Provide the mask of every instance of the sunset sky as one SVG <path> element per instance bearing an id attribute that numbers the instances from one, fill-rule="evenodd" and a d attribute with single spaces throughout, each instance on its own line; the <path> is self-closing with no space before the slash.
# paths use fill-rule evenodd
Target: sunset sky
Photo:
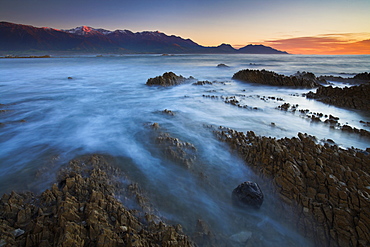
<path id="1" fill-rule="evenodd" d="M 206 46 L 217 46 L 223 43 L 228 43 L 237 48 L 250 44 L 263 44 L 295 54 L 370 54 L 370 0 L 202 0 L 88 0 L 0 0 L 0 20 L 40 27 L 46 26 L 61 29 L 68 29 L 83 25 L 111 30 L 126 29 L 136 32 L 141 31 L 160 31 L 170 35 L 175 35 L 191 39 L 199 44 Z"/>

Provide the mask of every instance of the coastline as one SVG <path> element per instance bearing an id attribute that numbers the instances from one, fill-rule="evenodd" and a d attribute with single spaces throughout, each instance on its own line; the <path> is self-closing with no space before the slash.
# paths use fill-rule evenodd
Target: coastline
<path id="1" fill-rule="evenodd" d="M 4 195 L 1 204 L 4 214 L 2 218 L 7 225 L 3 228 L 7 243 L 13 244 L 17 241 L 22 244 L 37 245 L 38 241 L 56 242 L 62 239 L 68 243 L 78 244 L 73 239 L 81 243 L 116 245 L 131 241 L 125 234 L 129 227 L 124 221 L 117 221 L 116 214 L 126 214 L 132 223 L 139 222 L 141 227 L 131 226 L 138 246 L 158 242 L 168 246 L 188 246 L 204 241 L 200 246 L 215 246 L 217 242 L 222 246 L 220 238 L 230 241 L 230 237 L 211 233 L 206 224 L 199 221 L 197 234 L 183 232 L 180 226 L 170 226 L 163 228 L 159 222 L 160 217 L 141 193 L 140 185 L 129 182 L 123 185 L 116 182 L 117 177 L 125 178 L 125 174 L 119 172 L 110 162 L 116 156 L 98 155 L 74 158 L 69 164 L 70 168 L 59 170 L 56 184 L 39 195 L 13 193 Z M 279 195 L 283 202 L 278 207 L 291 209 L 286 218 L 309 239 L 315 240 L 317 246 L 346 246 L 351 245 L 366 246 L 369 242 L 368 228 L 369 216 L 369 158 L 369 149 L 362 150 L 351 148 L 343 149 L 327 139 L 327 144 L 319 144 L 315 137 L 299 133 L 298 137 L 286 138 L 273 138 L 249 131 L 245 132 L 235 131 L 231 128 L 221 128 L 215 131 L 217 137 L 231 146 L 233 155 L 239 155 L 271 188 L 272 195 Z M 232 89 L 224 98 L 222 90 L 230 86 L 230 82 L 223 82 L 207 80 L 195 82 L 184 77 L 173 74 L 168 79 L 165 75 L 155 77 L 158 81 L 152 86 L 145 85 L 145 80 L 140 85 L 141 92 L 147 90 L 154 101 L 159 93 L 163 92 L 170 96 L 171 104 L 175 97 L 174 91 L 179 90 L 181 97 L 183 87 L 196 93 L 202 105 L 213 104 L 219 108 L 226 105 L 229 112 L 243 111 L 257 114 L 265 109 L 245 105 L 246 91 Z M 198 145 L 194 145 L 187 139 L 178 134 L 186 130 L 174 120 L 183 121 L 185 113 L 172 104 L 167 108 L 157 105 L 143 113 L 154 112 L 150 117 L 144 116 L 145 121 L 159 120 L 153 127 L 164 126 L 165 133 L 159 133 L 153 149 L 163 149 L 164 155 L 192 173 L 192 168 L 198 166 L 195 151 L 208 140 L 200 138 Z M 260 96 L 250 95 L 251 102 L 268 101 L 272 102 L 268 107 L 278 115 L 292 115 L 296 108 L 292 109 L 287 101 L 281 106 L 279 101 L 286 101 L 272 93 Z M 335 124 L 324 127 L 324 120 L 319 120 L 323 113 L 308 113 L 302 109 L 308 122 L 314 122 L 326 129 L 333 129 L 339 126 L 337 115 L 326 117 Z M 126 207 L 125 200 L 114 200 L 122 191 L 134 193 L 122 196 L 137 201 L 140 213 L 138 217 Z M 83 85 L 81 76 L 68 74 L 61 81 L 61 85 Z M 2 116 L 18 116 L 16 110 L 23 110 L 8 104 L 0 104 Z M 85 224 L 96 213 L 92 210 L 85 211 L 86 207 L 98 208 L 96 218 L 103 223 L 99 226 L 93 222 Z M 257 237 L 244 232 L 244 240 L 250 245 L 257 244 Z M 366 139 L 368 132 L 343 125 L 349 133 L 358 133 Z M 22 128 L 31 129 L 33 119 L 25 119 Z M 282 128 L 283 126 L 267 120 L 267 125 L 272 129 Z M 141 105 L 148 107 L 144 94 L 139 96 Z M 110 92 L 112 88 L 93 85 L 93 89 L 105 90 Z M 149 137 L 140 128 L 138 134 L 144 141 Z M 7 121 L 2 127 L 11 128 L 15 122 Z M 98 111 L 98 115 L 104 113 L 115 116 L 115 111 L 109 112 Z M 128 95 L 127 91 L 120 95 L 119 100 L 123 100 Z M 199 179 L 206 178 L 208 173 L 199 173 Z M 30 229 L 36 226 L 42 229 L 39 233 Z M 174 124 L 177 134 L 171 129 L 167 123 Z M 211 101 L 204 98 L 220 99 L 224 102 Z M 52 104 L 51 98 L 39 98 Z M 184 100 L 195 101 L 190 97 L 182 96 Z M 94 92 L 93 96 L 102 95 L 102 91 Z M 46 82 L 54 89 L 59 86 Z M 99 104 L 97 108 L 101 108 L 101 101 L 94 98 Z M 135 95 L 134 107 L 139 103 Z M 366 129 L 368 122 L 360 122 Z M 105 229 L 101 235 L 96 229 Z M 150 220 L 143 218 L 143 214 L 149 216 Z M 102 137 L 94 134 L 94 140 Z M 75 236 L 73 232 L 79 232 L 81 236 Z M 285 114 L 284 111 L 292 111 L 292 114 Z M 63 225 L 72 226 L 67 230 Z M 125 124 L 121 118 L 119 125 Z M 68 102 L 62 99 L 63 106 Z M 98 194 L 93 194 L 92 187 Z M 220 96 L 216 90 L 222 91 Z M 112 104 L 111 100 L 104 103 Z M 203 124 L 211 123 L 204 120 Z M 30 211 L 32 218 L 27 216 Z M 222 152 L 229 150 L 216 150 Z"/>

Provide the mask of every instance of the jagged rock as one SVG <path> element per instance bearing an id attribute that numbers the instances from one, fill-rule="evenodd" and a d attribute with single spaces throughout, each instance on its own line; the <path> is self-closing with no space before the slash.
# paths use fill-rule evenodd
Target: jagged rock
<path id="1" fill-rule="evenodd" d="M 366 72 L 362 73 L 360 73 L 355 75 L 353 78 L 359 80 L 370 81 L 370 73 Z"/>
<path id="2" fill-rule="evenodd" d="M 10 195 L 4 194 L 0 201 L 0 245 L 5 246 L 132 246 L 194 246 L 187 236 L 183 234 L 180 227 L 167 226 L 160 220 L 157 224 L 154 220 L 149 222 L 145 219 L 156 218 L 150 214 L 154 211 L 149 209 L 136 184 L 127 189 L 124 184 L 120 182 L 123 175 L 120 170 L 108 163 L 111 158 L 106 156 L 94 155 L 83 157 L 70 161 L 68 165 L 58 173 L 58 184 L 54 184 L 51 189 L 47 190 L 40 195 L 29 193 L 18 194 L 13 191 Z M 117 199 L 116 195 L 126 193 L 122 198 L 127 198 L 134 194 L 136 198 L 142 197 L 137 202 L 142 211 L 128 209 Z M 144 219 L 141 215 L 147 215 Z"/>
<path id="3" fill-rule="evenodd" d="M 318 78 L 312 79 L 310 74 L 305 75 L 293 76 L 288 77 L 288 76 L 281 75 L 271 71 L 261 70 L 256 70 L 244 69 L 246 70 L 241 70 L 234 74 L 232 78 L 238 80 L 242 81 L 255 83 L 276 86 L 285 86 L 301 88 L 314 88 L 320 86 Z"/>
<path id="4" fill-rule="evenodd" d="M 218 63 L 217 68 L 229 68 L 229 66 L 225 64 L 221 63 L 222 64 L 219 64 Z"/>
<path id="5" fill-rule="evenodd" d="M 366 110 L 370 110 L 370 84 L 363 84 L 363 85 L 341 88 L 331 86 L 325 87 L 322 86 L 317 89 L 315 93 L 310 91 L 305 97 L 310 98 L 329 104 L 341 107 L 346 107 L 355 109 Z"/>
<path id="6" fill-rule="evenodd" d="M 194 145 L 190 143 L 182 141 L 177 138 L 172 137 L 167 133 L 161 133 L 156 139 L 156 141 L 159 146 L 163 151 L 163 152 L 169 159 L 174 161 L 178 163 L 187 168 L 190 168 L 194 162 L 196 158 L 196 149 Z"/>
<path id="7" fill-rule="evenodd" d="M 211 85 L 214 83 L 207 81 L 196 81 L 198 82 L 191 84 L 194 85 L 202 85 L 200 86 L 207 85 Z"/>
<path id="8" fill-rule="evenodd" d="M 162 75 L 163 76 L 158 76 L 154 78 L 149 78 L 146 83 L 146 85 L 157 85 L 166 87 L 167 86 L 172 86 L 181 84 L 194 79 L 193 77 L 186 78 L 180 75 L 181 76 L 179 76 L 172 72 L 167 72 Z"/>
<path id="9" fill-rule="evenodd" d="M 221 127 L 216 133 L 220 139 L 225 141 L 243 157 L 246 163 L 262 176 L 271 179 L 276 192 L 285 203 L 291 205 L 291 214 L 299 215 L 295 222 L 298 230 L 315 241 L 315 246 L 370 246 L 370 237 L 368 225 L 370 224 L 370 195 L 369 191 L 370 185 L 370 154 L 366 151 L 351 149 L 344 150 L 335 145 L 326 143 L 322 145 L 316 143 L 316 138 L 299 132 L 298 137 L 278 139 L 258 136 L 252 131 L 245 133 Z"/>
<path id="10" fill-rule="evenodd" d="M 335 76 L 329 75 L 330 76 L 325 75 L 323 76 L 319 76 L 318 79 L 321 79 L 329 81 L 345 83 L 355 85 L 362 84 L 370 82 L 370 74 L 367 72 L 363 72 L 365 73 L 360 73 L 354 76 L 355 77 L 344 78 L 339 76 Z"/>
<path id="11" fill-rule="evenodd" d="M 256 208 L 260 208 L 263 202 L 264 198 L 264 196 L 260 188 L 257 183 L 249 181 L 243 183 L 238 186 L 233 190 L 232 195 L 233 202 L 237 205 L 251 207 Z"/>

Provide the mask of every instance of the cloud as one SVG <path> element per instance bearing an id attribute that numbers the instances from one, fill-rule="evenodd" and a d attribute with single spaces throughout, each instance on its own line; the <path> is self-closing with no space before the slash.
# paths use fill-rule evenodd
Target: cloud
<path id="1" fill-rule="evenodd" d="M 370 33 L 353 33 L 337 34 L 326 34 L 309 37 L 299 37 L 283 39 L 273 40 L 264 41 L 263 44 L 270 46 L 276 49 L 283 50 L 293 54 L 326 54 L 330 55 L 349 54 L 370 54 Z"/>

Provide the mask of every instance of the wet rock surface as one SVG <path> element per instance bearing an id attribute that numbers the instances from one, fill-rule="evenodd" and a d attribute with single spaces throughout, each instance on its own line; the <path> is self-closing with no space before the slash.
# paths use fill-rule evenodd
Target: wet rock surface
<path id="1" fill-rule="evenodd" d="M 221 127 L 217 132 L 218 137 L 226 142 L 241 155 L 249 166 L 262 176 L 270 178 L 273 186 L 283 201 L 293 206 L 293 213 L 299 216 L 296 223 L 298 229 L 307 236 L 315 240 L 315 246 L 370 246 L 370 154 L 366 151 L 352 149 L 344 150 L 335 145 L 317 145 L 314 137 L 299 133 L 298 137 L 278 139 L 258 136 L 252 131 L 245 133 Z M 314 225 L 310 222 L 314 220 Z"/>
<path id="2" fill-rule="evenodd" d="M 323 113 L 317 112 L 312 112 L 308 109 L 299 109 L 299 105 L 298 104 L 292 105 L 289 103 L 285 103 L 281 105 L 280 105 L 275 109 L 277 109 L 288 112 L 294 113 L 299 112 L 301 117 L 309 119 L 313 122 L 318 123 L 325 123 L 329 128 L 333 129 L 342 130 L 340 131 L 361 135 L 359 136 L 370 138 L 370 132 L 364 129 L 359 129 L 355 127 L 353 127 L 347 124 L 342 125 L 338 122 L 339 118 L 331 115 L 324 115 Z M 368 127 L 368 123 L 367 125 L 366 122 L 361 121 L 359 122 L 364 124 L 364 127 Z"/>
<path id="3" fill-rule="evenodd" d="M 253 107 L 243 104 L 241 104 L 240 100 L 237 99 L 240 98 L 246 98 L 246 95 L 225 96 L 209 95 L 203 94 L 202 96 L 203 98 L 216 99 L 221 99 L 225 102 L 224 103 L 239 107 L 240 108 L 242 108 L 250 110 L 258 110 L 258 108 L 257 107 Z"/>
<path id="4" fill-rule="evenodd" d="M 70 161 L 69 165 L 59 173 L 58 184 L 54 184 L 51 188 L 38 195 L 30 193 L 18 193 L 4 194 L 0 201 L 0 246 L 145 246 L 194 246 L 187 236 L 182 233 L 181 226 L 170 226 L 161 221 L 151 210 L 136 184 L 125 185 L 119 181 L 118 175 L 121 179 L 122 174 L 118 169 L 108 164 L 106 157 L 99 155 L 91 155 Z M 129 210 L 124 204 L 128 196 L 135 199 L 140 208 Z M 125 192 L 123 203 L 117 200 L 117 195 L 121 195 Z"/>
<path id="5" fill-rule="evenodd" d="M 164 155 L 169 159 L 175 162 L 180 164 L 184 167 L 187 168 L 191 168 L 196 158 L 196 149 L 194 145 L 190 143 L 186 142 L 183 141 L 177 138 L 173 137 L 168 133 L 160 133 L 156 139 L 156 141 L 158 145 L 163 151 Z"/>
<path id="6" fill-rule="evenodd" d="M 209 81 L 198 81 L 192 84 L 193 85 L 198 85 L 202 86 L 207 85 L 212 85 L 213 83 Z"/>
<path id="7" fill-rule="evenodd" d="M 275 86 L 286 86 L 300 88 L 314 88 L 320 86 L 321 81 L 314 76 L 314 74 L 305 72 L 290 76 L 281 75 L 271 71 L 261 70 L 254 70 L 246 69 L 237 72 L 233 75 L 232 79 L 234 79 L 242 81 Z"/>
<path id="8" fill-rule="evenodd" d="M 333 105 L 337 106 L 363 110 L 370 110 L 370 84 L 361 84 L 363 85 L 342 88 L 329 86 L 327 87 L 319 87 L 314 94 L 314 92 L 310 92 L 305 96 L 308 98 L 315 99 L 322 102 Z"/>
<path id="9" fill-rule="evenodd" d="M 15 105 L 13 104 L 1 104 L 0 102 L 0 127 L 3 127 L 9 124 L 16 124 L 28 122 L 24 119 L 8 121 L 3 121 L 4 119 L 2 118 L 6 118 L 8 114 L 13 112 L 14 110 L 8 108 L 12 105 Z"/>
<path id="10" fill-rule="evenodd" d="M 370 75 L 367 71 L 366 72 L 357 74 L 353 77 L 345 78 L 338 76 L 331 76 L 333 75 L 327 76 L 321 76 L 317 78 L 322 79 L 323 79 L 327 81 L 332 81 L 346 83 L 356 85 L 356 84 L 360 84 L 369 83 L 370 81 Z"/>
<path id="11" fill-rule="evenodd" d="M 180 75 L 179 76 L 172 72 L 167 72 L 162 75 L 163 76 L 158 76 L 154 78 L 149 78 L 146 83 L 146 85 L 157 85 L 166 87 L 168 86 L 172 86 L 179 85 L 186 82 L 194 80 L 192 77 L 186 78 Z"/>
<path id="12" fill-rule="evenodd" d="M 257 183 L 249 181 L 248 181 L 241 184 L 235 188 L 232 192 L 232 197 L 233 203 L 239 206 L 243 207 L 259 209 L 261 206 L 263 202 L 264 198 L 264 196 L 260 188 Z"/>
<path id="13" fill-rule="evenodd" d="M 221 63 L 217 65 L 217 68 L 229 68 L 229 66 L 225 64 Z"/>

